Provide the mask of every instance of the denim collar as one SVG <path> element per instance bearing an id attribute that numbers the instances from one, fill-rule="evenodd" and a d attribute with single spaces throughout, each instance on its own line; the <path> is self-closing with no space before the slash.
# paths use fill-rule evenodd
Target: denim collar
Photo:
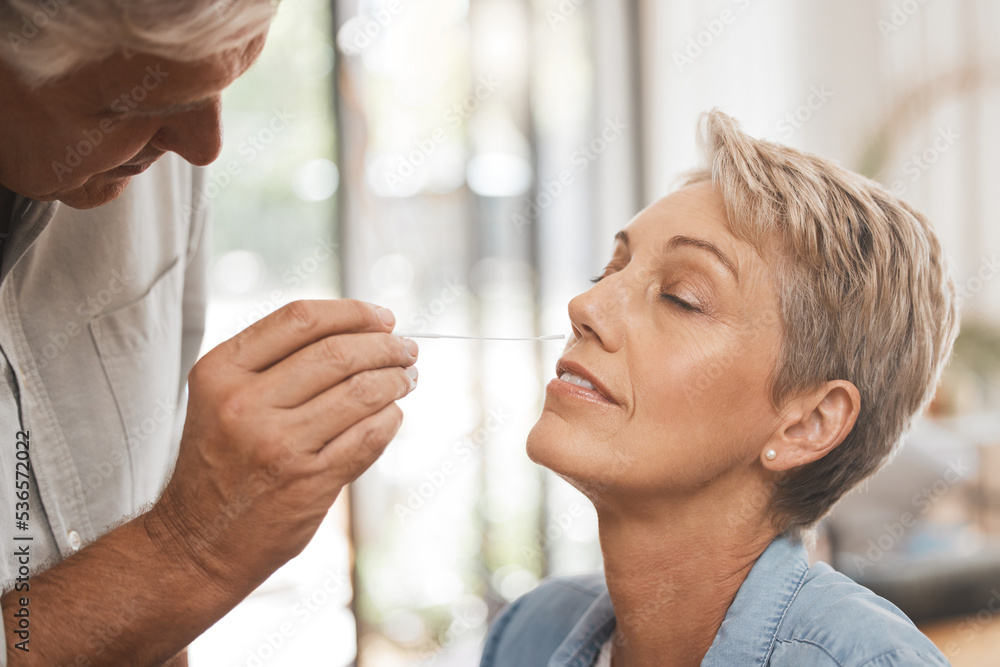
<path id="1" fill-rule="evenodd" d="M 702 662 L 702 667 L 762 666 L 766 665 L 770 657 L 781 622 L 803 584 L 809 569 L 807 552 L 802 542 L 782 535 L 772 541 L 755 563 L 736 595 L 711 646 Z M 606 587 L 590 606 L 550 659 L 547 667 L 590 667 L 604 643 L 610 638 L 615 626 L 615 617 L 609 593 Z"/>
<path id="2" fill-rule="evenodd" d="M 703 667 L 728 667 L 732 665 L 763 666 L 769 661 L 781 622 L 802 586 L 809 571 L 808 553 L 801 541 L 784 535 L 772 541 L 755 563 L 734 599 L 713 642 L 702 663 Z"/>
<path id="3" fill-rule="evenodd" d="M 547 667 L 591 667 L 604 643 L 610 639 L 615 626 L 614 611 L 609 593 L 605 585 L 603 590 L 592 603 L 550 659 Z"/>

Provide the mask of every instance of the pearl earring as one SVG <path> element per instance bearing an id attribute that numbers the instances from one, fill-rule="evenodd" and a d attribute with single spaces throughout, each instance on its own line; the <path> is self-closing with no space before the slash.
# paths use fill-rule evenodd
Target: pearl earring
<path id="1" fill-rule="evenodd" d="M 770 449 L 765 452 L 765 458 L 770 461 L 774 461 L 777 456 L 777 452 L 773 449 Z"/>

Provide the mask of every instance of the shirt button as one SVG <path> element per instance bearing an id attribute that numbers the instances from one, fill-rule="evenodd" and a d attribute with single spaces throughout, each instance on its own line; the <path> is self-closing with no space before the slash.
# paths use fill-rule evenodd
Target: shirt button
<path id="1" fill-rule="evenodd" d="M 70 530 L 67 535 L 69 544 L 71 548 L 74 552 L 79 550 L 82 544 L 81 538 L 78 532 L 74 530 Z"/>

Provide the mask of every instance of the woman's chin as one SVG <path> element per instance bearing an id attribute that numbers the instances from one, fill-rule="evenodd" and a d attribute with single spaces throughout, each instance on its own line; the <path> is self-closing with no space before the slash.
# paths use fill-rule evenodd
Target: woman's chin
<path id="1" fill-rule="evenodd" d="M 547 468 L 562 476 L 578 473 L 581 462 L 580 437 L 565 420 L 547 411 L 542 414 L 529 433 L 526 440 L 526 451 L 529 458 L 537 464 Z"/>
<path id="2" fill-rule="evenodd" d="M 548 461 L 552 458 L 552 450 L 557 444 L 558 437 L 555 432 L 559 429 L 549 413 L 543 412 L 528 434 L 526 441 L 526 451 L 529 458 L 534 462 L 545 467 L 549 467 Z"/>

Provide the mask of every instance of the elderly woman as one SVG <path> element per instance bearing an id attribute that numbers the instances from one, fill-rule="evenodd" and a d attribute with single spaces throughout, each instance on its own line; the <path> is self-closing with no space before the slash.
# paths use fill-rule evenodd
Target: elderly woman
<path id="1" fill-rule="evenodd" d="M 818 157 L 748 137 L 732 119 L 716 111 L 705 116 L 705 144 L 712 169 L 693 173 L 683 187 L 647 208 L 616 236 L 613 256 L 592 288 L 569 303 L 573 336 L 547 389 L 544 411 L 526 442 L 530 458 L 561 475 L 590 498 L 598 513 L 605 575 L 550 580 L 506 609 L 491 629 L 481 664 L 485 667 L 592 665 L 834 666 L 947 665 L 946 659 L 898 608 L 820 562 L 810 567 L 803 540 L 838 499 L 890 459 L 911 419 L 929 401 L 958 329 L 952 287 L 941 248 L 926 219 L 878 185 Z"/>

